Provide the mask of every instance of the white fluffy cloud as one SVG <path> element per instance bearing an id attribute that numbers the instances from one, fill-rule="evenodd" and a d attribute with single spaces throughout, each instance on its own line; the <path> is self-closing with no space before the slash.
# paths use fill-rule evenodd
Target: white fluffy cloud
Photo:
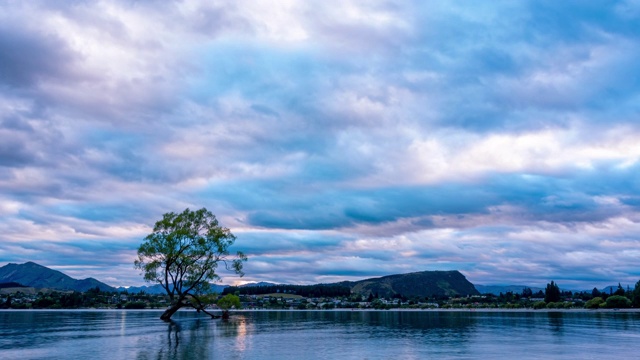
<path id="1" fill-rule="evenodd" d="M 639 35 L 631 2 L 580 4 L 422 2 L 352 1 L 335 4 L 322 1 L 230 2 L 214 4 L 204 1 L 156 2 L 100 1 L 75 3 L 38 1 L 0 4 L 0 208 L 0 263 L 32 261 L 120 285 L 141 283 L 131 264 L 137 246 L 163 212 L 206 206 L 238 234 L 238 246 L 248 250 L 247 279 L 309 283 L 432 269 L 459 269 L 476 283 L 514 283 L 543 284 L 552 279 L 583 288 L 637 281 L 638 168 L 640 155 L 638 117 Z"/>

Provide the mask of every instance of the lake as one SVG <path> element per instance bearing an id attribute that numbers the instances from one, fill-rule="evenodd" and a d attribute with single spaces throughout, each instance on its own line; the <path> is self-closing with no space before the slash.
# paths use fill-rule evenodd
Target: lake
<path id="1" fill-rule="evenodd" d="M 268 311 L 239 312 L 229 321 L 214 320 L 190 311 L 179 311 L 170 323 L 159 321 L 160 311 L 83 310 L 75 311 L 56 310 L 52 311 L 0 311 L 0 359 L 303 359 L 546 359 L 638 359 L 637 347 L 640 342 L 640 313 L 617 311 L 540 312 L 526 311 Z"/>

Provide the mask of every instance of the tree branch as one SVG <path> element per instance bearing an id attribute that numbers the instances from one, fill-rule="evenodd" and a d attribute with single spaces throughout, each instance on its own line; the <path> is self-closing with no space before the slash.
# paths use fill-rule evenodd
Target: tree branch
<path id="1" fill-rule="evenodd" d="M 201 311 L 208 315 L 212 318 L 219 318 L 223 316 L 219 315 L 216 315 L 209 312 L 205 309 L 206 305 L 202 303 L 198 297 L 194 295 L 191 295 L 191 298 L 197 302 L 198 304 L 197 306 L 191 302 L 191 306 L 198 311 Z"/>

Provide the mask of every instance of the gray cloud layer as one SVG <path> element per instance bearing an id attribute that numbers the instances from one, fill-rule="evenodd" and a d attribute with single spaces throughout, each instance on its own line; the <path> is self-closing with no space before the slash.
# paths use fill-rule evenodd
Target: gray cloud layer
<path id="1" fill-rule="evenodd" d="M 0 254 L 0 263 L 34 261 L 80 276 L 93 275 L 115 285 L 141 283 L 131 265 L 138 245 L 162 213 L 206 206 L 238 235 L 238 246 L 248 252 L 247 279 L 308 283 L 431 269 L 460 269 L 475 283 L 528 283 L 540 286 L 553 279 L 575 288 L 637 282 L 638 238 L 639 74 L 639 6 L 632 1 L 600 2 L 535 2 L 471 4 L 462 2 L 342 2 L 340 6 L 322 1 L 245 3 L 92 1 L 88 2 L 33 2 L 0 5 Z"/>

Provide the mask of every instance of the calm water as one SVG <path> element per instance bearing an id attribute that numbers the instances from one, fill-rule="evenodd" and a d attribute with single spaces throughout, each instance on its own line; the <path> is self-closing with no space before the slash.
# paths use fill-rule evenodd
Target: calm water
<path id="1" fill-rule="evenodd" d="M 637 347 L 640 342 L 640 313 L 610 312 L 481 312 L 389 311 L 338 311 L 244 312 L 235 316 L 228 322 L 208 319 L 193 312 L 178 312 L 171 323 L 161 322 L 157 311 L 113 311 L 0 311 L 0 359 L 278 359 L 494 359 L 498 358 L 509 359 L 638 359 Z"/>

